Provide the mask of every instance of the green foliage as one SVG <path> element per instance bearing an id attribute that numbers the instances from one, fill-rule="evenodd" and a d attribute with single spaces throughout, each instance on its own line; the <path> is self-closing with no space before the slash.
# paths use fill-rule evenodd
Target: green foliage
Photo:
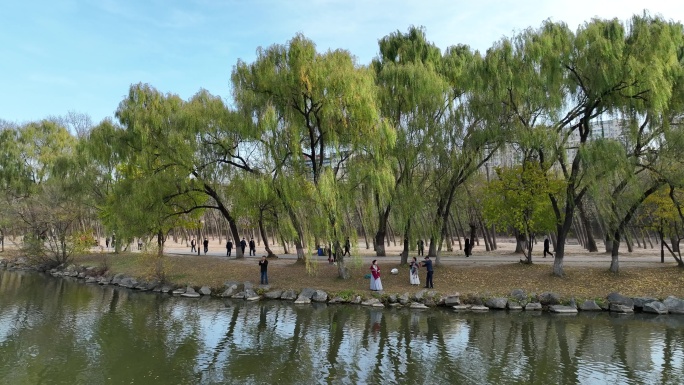
<path id="1" fill-rule="evenodd" d="M 538 234 L 553 230 L 556 225 L 548 195 L 558 193 L 564 185 L 559 181 L 549 179 L 536 163 L 526 161 L 523 165 L 505 169 L 497 168 L 496 173 L 498 178 L 490 182 L 485 190 L 483 210 L 485 220 L 502 228 L 513 228 L 524 234 Z"/>

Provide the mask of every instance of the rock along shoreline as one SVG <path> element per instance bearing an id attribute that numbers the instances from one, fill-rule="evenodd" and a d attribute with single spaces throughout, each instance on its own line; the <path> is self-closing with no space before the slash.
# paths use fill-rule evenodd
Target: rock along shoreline
<path id="1" fill-rule="evenodd" d="M 50 269 L 30 266 L 26 258 L 20 257 L 12 260 L 0 259 L 0 269 L 13 270 L 27 270 L 44 272 L 55 277 L 81 279 L 87 284 L 119 286 L 133 290 L 161 293 L 189 298 L 209 297 L 239 299 L 247 301 L 274 300 L 292 301 L 296 304 L 325 303 L 330 304 L 353 304 L 381 308 L 395 308 L 428 309 L 437 307 L 450 308 L 456 311 L 486 312 L 492 310 L 527 311 L 541 311 L 562 314 L 575 314 L 579 312 L 600 312 L 604 311 L 621 314 L 640 312 L 662 315 L 669 314 L 684 314 L 684 299 L 671 296 L 663 299 L 648 297 L 630 297 L 617 293 L 611 293 L 601 299 L 585 300 L 578 304 L 574 298 L 567 300 L 552 292 L 527 293 L 521 289 L 513 289 L 507 297 L 486 297 L 467 295 L 463 297 L 457 292 L 447 294 L 425 289 L 413 294 L 374 292 L 361 294 L 354 292 L 331 294 L 323 290 L 311 288 L 304 288 L 300 290 L 271 288 L 267 285 L 255 285 L 249 282 L 226 281 L 223 287 L 218 289 L 207 286 L 182 286 L 154 281 L 142 281 L 124 274 L 100 273 L 96 267 L 71 264 Z"/>

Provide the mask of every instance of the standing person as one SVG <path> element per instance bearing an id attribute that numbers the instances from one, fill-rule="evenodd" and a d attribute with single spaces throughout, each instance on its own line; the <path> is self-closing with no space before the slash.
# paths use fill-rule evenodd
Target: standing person
<path id="1" fill-rule="evenodd" d="M 230 257 L 232 252 L 233 244 L 231 240 L 229 239 L 228 238 L 226 245 L 227 252 L 227 256 Z"/>
<path id="2" fill-rule="evenodd" d="M 380 270 L 376 263 L 376 260 L 373 260 L 370 268 L 371 272 L 370 286 L 370 290 L 377 291 L 381 291 L 383 290 L 380 277 Z"/>
<path id="3" fill-rule="evenodd" d="M 418 273 L 419 265 L 415 256 L 413 259 L 411 263 L 410 264 L 410 271 L 409 269 L 410 277 L 410 284 L 413 285 L 420 285 L 420 282 Z"/>
<path id="4" fill-rule="evenodd" d="M 421 239 L 419 239 L 417 243 L 418 249 L 418 254 L 419 256 L 423 256 L 424 254 L 424 241 Z"/>
<path id="5" fill-rule="evenodd" d="M 546 258 L 547 253 L 551 255 L 551 257 L 553 257 L 555 258 L 553 253 L 550 252 L 550 243 L 548 238 L 545 238 L 543 246 L 544 248 L 544 253 L 543 258 Z"/>
<path id="6" fill-rule="evenodd" d="M 350 247 L 351 249 L 350 240 L 348 236 L 345 241 L 344 248 L 343 256 L 348 255 L 350 255 Z"/>
<path id="7" fill-rule="evenodd" d="M 206 255 L 208 251 L 209 242 L 207 238 L 205 238 L 203 242 L 204 250 L 204 254 Z"/>
<path id="8" fill-rule="evenodd" d="M 425 288 L 434 288 L 433 281 L 433 267 L 432 262 L 430 259 L 429 255 L 425 256 L 424 260 L 422 263 L 426 268 L 427 273 L 426 278 L 426 284 Z"/>
<path id="9" fill-rule="evenodd" d="M 110 239 L 111 238 L 107 237 L 106 238 L 105 244 L 106 242 L 106 248 L 109 248 L 110 243 Z"/>
<path id="10" fill-rule="evenodd" d="M 261 275 L 260 282 L 260 284 L 264 285 L 268 285 L 267 269 L 268 263 L 266 256 L 262 256 L 262 258 L 259 262 Z"/>
<path id="11" fill-rule="evenodd" d="M 240 246 L 242 251 L 242 255 L 244 258 L 244 252 L 247 244 L 245 238 L 243 237 L 243 238 L 240 242 Z"/>
<path id="12" fill-rule="evenodd" d="M 255 242 L 253 238 L 251 238 L 249 242 L 249 254 L 250 256 L 254 255 L 254 256 L 256 255 L 256 251 Z"/>
<path id="13" fill-rule="evenodd" d="M 471 244 L 469 238 L 466 238 L 464 248 L 465 256 L 468 257 L 470 256 L 470 252 Z"/>
<path id="14" fill-rule="evenodd" d="M 192 238 L 190 245 L 191 243 L 191 252 L 195 252 L 196 250 L 196 242 L 194 238 Z"/>
<path id="15" fill-rule="evenodd" d="M 112 235 L 111 242 L 111 246 L 112 248 L 116 248 L 116 240 L 115 235 Z"/>

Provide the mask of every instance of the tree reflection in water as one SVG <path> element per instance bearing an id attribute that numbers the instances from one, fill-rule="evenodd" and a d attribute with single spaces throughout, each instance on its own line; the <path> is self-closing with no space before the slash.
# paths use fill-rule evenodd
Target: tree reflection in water
<path id="1" fill-rule="evenodd" d="M 447 310 L 393 310 L 340 305 L 298 305 L 277 301 L 254 303 L 242 301 L 194 300 L 91 285 L 27 273 L 0 271 L 0 377 L 4 383 L 134 383 L 159 384 L 269 383 L 290 384 L 332 383 L 337 384 L 380 383 L 440 384 L 563 383 L 684 383 L 684 317 L 672 316 L 585 314 L 565 316 L 521 312 L 457 313 Z"/>

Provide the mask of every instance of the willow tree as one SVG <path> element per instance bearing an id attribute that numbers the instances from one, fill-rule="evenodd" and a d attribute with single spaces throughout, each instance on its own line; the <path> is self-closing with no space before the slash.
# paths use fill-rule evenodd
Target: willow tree
<path id="1" fill-rule="evenodd" d="M 454 201 L 456 190 L 461 186 L 485 164 L 498 147 L 501 140 L 504 120 L 493 105 L 490 93 L 481 86 L 481 74 L 482 58 L 477 51 L 473 52 L 468 46 L 455 46 L 447 49 L 443 57 L 439 72 L 447 82 L 448 86 L 443 96 L 443 109 L 435 134 L 431 136 L 428 146 L 430 150 L 426 155 L 430 180 L 427 187 L 434 198 L 431 216 L 429 255 L 437 258 L 435 264 L 441 263 L 438 249 L 447 234 L 448 221 Z"/>
<path id="2" fill-rule="evenodd" d="M 393 144 L 391 130 L 381 123 L 376 105 L 376 91 L 371 70 L 357 66 L 350 52 L 339 50 L 318 53 L 313 42 L 299 34 L 285 45 L 274 45 L 257 51 L 257 59 L 251 65 L 239 60 L 232 74 L 234 93 L 238 110 L 257 119 L 266 118 L 266 113 L 270 108 L 274 112 L 264 126 L 270 129 L 261 135 L 271 139 L 266 154 L 277 154 L 280 158 L 276 164 L 300 175 L 301 190 L 311 192 L 313 197 L 311 212 L 320 212 L 327 222 L 324 236 L 333 240 L 340 257 L 339 243 L 344 237 L 342 195 L 355 192 L 345 185 L 349 174 L 360 170 L 350 165 L 358 158 L 366 156 L 372 149 Z M 337 258 L 340 278 L 349 278 L 344 258 Z M 278 194 L 287 210 L 291 203 L 285 194 Z M 298 255 L 303 253 L 300 239 Z"/>
<path id="3" fill-rule="evenodd" d="M 382 157 L 387 157 L 392 167 L 393 182 L 389 189 L 375 189 L 373 198 L 377 215 L 377 231 L 375 237 L 376 256 L 386 256 L 384 243 L 392 208 L 399 202 L 401 209 L 397 214 L 404 228 L 405 240 L 409 240 L 410 220 L 421 206 L 420 194 L 413 194 L 420 186 L 420 182 L 425 180 L 425 153 L 430 151 L 431 138 L 440 127 L 439 124 L 446 110 L 445 96 L 449 91 L 449 84 L 444 76 L 438 72 L 442 66 L 442 56 L 438 47 L 427 41 L 423 28 L 411 27 L 405 34 L 398 31 L 379 40 L 379 56 L 372 61 L 371 68 L 375 71 L 379 92 L 380 107 L 382 115 L 395 129 L 397 133 L 396 145 Z M 405 255 L 408 250 L 405 243 Z M 408 205 L 400 204 L 408 201 Z"/>
<path id="4" fill-rule="evenodd" d="M 562 201 L 554 196 L 550 197 L 558 223 L 556 253 L 553 270 L 555 275 L 563 275 L 563 262 L 565 241 L 570 230 L 575 209 L 592 185 L 608 175 L 610 170 L 596 171 L 601 164 L 591 163 L 592 152 L 600 149 L 590 143 L 595 134 L 596 118 L 636 100 L 648 99 L 650 104 L 656 108 L 665 104 L 671 92 L 671 87 L 668 80 L 677 64 L 675 52 L 677 48 L 672 40 L 674 35 L 669 29 L 668 24 L 647 15 L 633 17 L 627 28 L 617 20 L 594 20 L 581 26 L 576 33 L 568 50 L 560 56 L 560 68 L 566 75 L 569 96 L 564 103 L 565 116 L 554 124 L 559 140 L 558 162 L 567 186 Z M 540 39 L 553 39 L 553 35 L 547 36 L 541 32 Z M 548 22 L 545 27 L 551 26 Z"/>
<path id="5" fill-rule="evenodd" d="M 122 126 L 116 129 L 106 128 L 108 133 L 94 133 L 94 137 L 112 144 L 114 150 L 110 155 L 125 169 L 136 169 L 128 173 L 131 177 L 140 178 L 145 177 L 152 182 L 162 174 L 170 188 L 161 188 L 157 191 L 150 191 L 152 197 L 161 191 L 166 194 L 158 197 L 173 215 L 180 216 L 193 213 L 196 217 L 202 210 L 211 209 L 218 210 L 229 223 L 233 238 L 238 242 L 240 238 L 237 229 L 236 221 L 231 212 L 232 201 L 229 191 L 239 180 L 242 173 L 255 173 L 252 163 L 256 157 L 249 144 L 253 138 L 239 115 L 228 109 L 221 99 L 201 90 L 187 102 L 172 94 L 163 94 L 147 84 L 137 84 L 130 87 L 129 94 L 119 105 L 116 115 Z M 155 182 L 144 185 L 151 189 L 155 189 Z M 237 257 L 243 257 L 242 252 L 238 248 Z M 104 145 L 95 143 L 95 147 Z"/>
<path id="6" fill-rule="evenodd" d="M 7 205 L 5 213 L 10 216 L 13 227 L 24 234 L 23 243 L 25 250 L 39 262 L 58 264 L 67 262 L 73 252 L 80 249 L 79 240 L 83 234 L 78 227 L 84 215 L 81 196 L 71 190 L 73 179 L 70 172 L 71 159 L 74 155 L 77 139 L 69 133 L 67 129 L 53 121 L 44 120 L 6 129 L 0 133 L 0 146 L 3 150 L 1 163 L 0 178 Z"/>

